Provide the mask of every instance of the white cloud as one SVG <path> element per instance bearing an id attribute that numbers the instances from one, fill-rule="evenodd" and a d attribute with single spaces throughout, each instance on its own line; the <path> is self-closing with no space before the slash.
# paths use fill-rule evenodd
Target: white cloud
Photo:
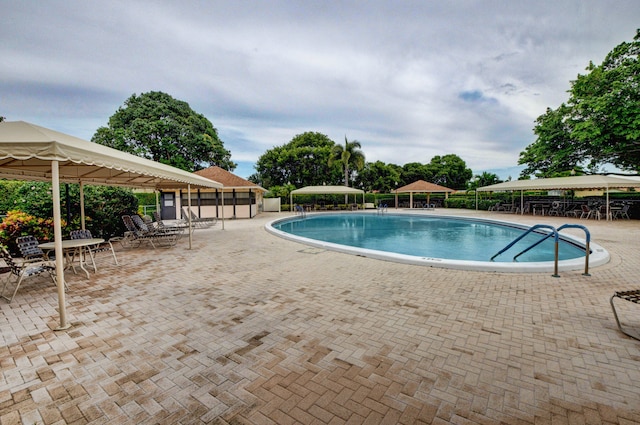
<path id="1" fill-rule="evenodd" d="M 318 130 L 339 143 L 345 137 L 360 140 L 368 160 L 400 164 L 416 161 L 428 162 L 432 156 L 456 153 L 477 173 L 489 169 L 514 169 L 520 151 L 534 140 L 532 130 L 536 116 L 566 100 L 570 82 L 592 61 L 598 64 L 615 45 L 632 39 L 640 16 L 640 5 L 634 0 L 620 0 L 613 6 L 597 1 L 463 1 L 458 2 L 390 1 L 348 2 L 229 1 L 209 2 L 138 1 L 88 2 L 13 2 L 1 0 L 0 32 L 3 42 L 0 48 L 0 114 L 11 120 L 27 120 L 89 139 L 130 95 L 158 89 L 186 102 L 212 120 L 236 162 L 251 163 L 268 148 L 289 142 L 297 133 Z"/>

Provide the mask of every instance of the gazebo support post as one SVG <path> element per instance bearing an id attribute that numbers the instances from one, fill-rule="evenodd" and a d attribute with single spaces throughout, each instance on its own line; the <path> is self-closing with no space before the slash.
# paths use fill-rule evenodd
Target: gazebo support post
<path id="1" fill-rule="evenodd" d="M 192 209 L 191 196 L 191 185 L 189 184 L 187 185 L 188 203 L 188 208 L 189 212 L 188 219 L 188 229 L 189 239 L 188 237 L 189 243 L 189 250 L 191 250 L 192 246 L 192 221 L 191 216 L 192 212 L 191 207 Z"/>
<path id="2" fill-rule="evenodd" d="M 84 185 L 82 180 L 80 181 L 79 182 L 79 188 L 80 204 L 81 226 L 81 230 L 85 230 L 85 214 L 84 193 Z"/>
<path id="3" fill-rule="evenodd" d="M 71 327 L 67 321 L 66 314 L 65 282 L 64 269 L 64 261 L 62 245 L 61 217 L 60 198 L 59 163 L 56 159 L 51 162 L 52 180 L 52 194 L 54 222 L 55 261 L 56 267 L 56 280 L 58 296 L 59 312 L 59 325 L 55 330 L 65 330 Z"/>

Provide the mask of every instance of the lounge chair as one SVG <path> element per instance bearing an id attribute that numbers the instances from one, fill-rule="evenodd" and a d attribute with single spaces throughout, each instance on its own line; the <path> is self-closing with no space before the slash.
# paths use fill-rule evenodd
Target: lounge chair
<path id="1" fill-rule="evenodd" d="M 628 336 L 635 339 L 640 340 L 640 336 L 638 334 L 629 332 L 628 330 L 623 329 L 619 316 L 614 303 L 614 299 L 618 298 L 622 300 L 628 301 L 636 304 L 640 304 L 640 290 L 632 290 L 626 291 L 615 292 L 611 298 L 610 302 L 618 328 L 623 333 Z"/>
<path id="2" fill-rule="evenodd" d="M 137 228 L 144 234 L 154 236 L 160 245 L 175 245 L 181 234 L 181 232 L 174 229 L 162 228 L 154 225 L 150 220 L 146 221 L 135 213 L 131 218 Z"/>
<path id="3" fill-rule="evenodd" d="M 127 229 L 121 242 L 126 247 L 134 245 L 139 246 L 144 242 L 149 243 L 155 250 L 156 246 L 155 242 L 160 246 L 173 246 L 177 241 L 177 234 L 173 233 L 163 232 L 149 229 L 139 216 L 135 216 L 123 215 L 122 218 L 126 228 Z M 139 222 L 137 224 L 134 222 L 134 217 L 138 217 L 135 221 Z"/>
<path id="4" fill-rule="evenodd" d="M 189 212 L 187 207 L 183 207 L 182 210 L 183 219 L 187 224 L 189 221 L 189 217 L 191 217 L 192 228 L 207 228 L 212 226 L 217 223 L 217 217 L 205 218 L 201 218 L 196 215 L 192 210 Z"/>
<path id="5" fill-rule="evenodd" d="M 56 286 L 56 283 L 55 263 L 44 259 L 44 254 L 39 258 L 32 254 L 27 258 L 23 258 L 22 264 L 18 260 L 13 258 L 6 248 L 0 247 L 0 258 L 2 258 L 9 269 L 8 275 L 5 279 L 0 296 L 5 299 L 11 304 L 23 280 L 28 277 L 37 276 L 46 272 Z M 12 277 L 16 278 L 15 287 L 10 297 L 5 296 L 5 291 L 9 285 Z"/>
<path id="6" fill-rule="evenodd" d="M 179 239 L 181 237 L 188 225 L 183 222 L 179 225 L 166 225 L 157 211 L 156 210 L 153 214 L 155 220 L 154 225 L 157 229 L 167 232 L 173 232 L 177 234 Z"/>

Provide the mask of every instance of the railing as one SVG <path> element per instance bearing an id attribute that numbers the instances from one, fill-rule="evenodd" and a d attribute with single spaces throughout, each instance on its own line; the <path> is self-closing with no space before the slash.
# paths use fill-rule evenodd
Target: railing
<path id="1" fill-rule="evenodd" d="M 538 224 L 533 226 L 493 256 L 491 257 L 490 261 L 493 261 L 496 257 L 500 255 L 509 249 L 526 236 L 537 229 L 544 228 L 550 229 L 553 232 L 544 238 L 545 239 L 552 235 L 554 236 L 555 242 L 554 269 L 553 277 L 559 277 L 558 272 L 558 250 L 559 238 L 557 230 L 553 226 L 544 224 Z M 537 241 L 535 245 L 541 242 Z"/>
<path id="2" fill-rule="evenodd" d="M 155 205 L 142 205 L 143 213 L 143 215 L 150 215 L 155 211 L 157 210 L 157 206 Z"/>
<path id="3" fill-rule="evenodd" d="M 306 212 L 304 207 L 300 205 L 295 205 L 295 214 L 298 215 L 299 215 L 303 218 L 307 217 L 306 216 Z"/>
<path id="4" fill-rule="evenodd" d="M 585 233 L 585 238 L 586 242 L 585 249 L 585 270 L 583 275 L 590 276 L 589 271 L 589 265 L 590 243 L 590 233 L 586 227 L 581 225 L 573 224 L 564 224 L 558 228 L 558 232 L 565 228 L 575 228 L 582 229 Z"/>
<path id="5" fill-rule="evenodd" d="M 559 277 L 558 273 L 559 241 L 559 233 L 562 229 L 569 228 L 578 228 L 584 230 L 586 236 L 585 257 L 585 270 L 583 275 L 590 276 L 589 271 L 590 233 L 585 226 L 574 224 L 565 224 L 556 229 L 553 226 L 544 224 L 539 224 L 533 226 L 523 234 L 517 238 L 497 253 L 491 258 L 491 261 L 509 249 L 528 234 L 539 228 L 546 228 L 551 230 L 552 232 L 546 235 L 532 244 L 528 247 L 517 254 L 513 258 L 514 263 L 519 256 L 527 252 L 540 244 L 552 236 L 554 236 L 555 242 L 554 267 L 554 272 L 553 277 Z"/>
<path id="6" fill-rule="evenodd" d="M 377 213 L 379 214 L 383 214 L 388 211 L 388 206 L 386 203 L 382 204 L 382 203 L 378 205 Z"/>

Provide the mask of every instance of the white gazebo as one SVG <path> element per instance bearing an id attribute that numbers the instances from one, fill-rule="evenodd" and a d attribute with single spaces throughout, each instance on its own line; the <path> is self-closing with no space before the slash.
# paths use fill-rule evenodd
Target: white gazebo
<path id="1" fill-rule="evenodd" d="M 640 187 L 640 178 L 631 176 L 625 177 L 610 175 L 583 175 L 579 176 L 534 179 L 530 180 L 519 180 L 509 181 L 492 185 L 481 187 L 476 190 L 476 209 L 478 204 L 477 196 L 477 192 L 520 191 L 521 200 L 520 212 L 523 213 L 523 195 L 525 190 L 565 190 L 588 189 L 595 189 L 604 190 L 606 195 L 607 214 L 607 219 L 609 219 L 609 192 L 611 189 L 628 188 L 636 188 Z"/>
<path id="2" fill-rule="evenodd" d="M 296 189 L 290 192 L 290 207 L 293 212 L 293 199 L 294 195 L 309 195 L 311 194 L 316 195 L 323 194 L 336 195 L 341 194 L 350 195 L 354 195 L 354 197 L 361 194 L 363 205 L 365 200 L 364 195 L 365 194 L 364 190 L 349 187 L 345 186 L 333 185 L 323 185 L 319 186 L 308 186 L 298 189 Z"/>

